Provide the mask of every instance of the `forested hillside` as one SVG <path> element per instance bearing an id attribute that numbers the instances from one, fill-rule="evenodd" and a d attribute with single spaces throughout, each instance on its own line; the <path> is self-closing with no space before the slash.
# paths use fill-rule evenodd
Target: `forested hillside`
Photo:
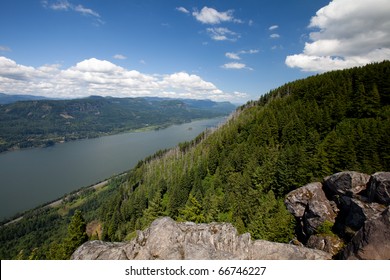
<path id="1" fill-rule="evenodd" d="M 285 242 L 289 241 L 294 233 L 293 220 L 283 204 L 283 198 L 288 192 L 311 181 L 320 180 L 327 175 L 344 170 L 355 170 L 370 174 L 380 170 L 390 170 L 390 62 L 385 62 L 348 70 L 332 72 L 289 83 L 240 108 L 236 113 L 221 129 L 201 135 L 193 141 L 139 163 L 137 167 L 129 173 L 128 181 L 122 185 L 115 199 L 105 205 L 103 235 L 107 240 L 121 240 L 134 230 L 144 228 L 158 216 L 168 215 L 176 219 L 198 222 L 220 221 L 233 223 L 240 232 L 249 231 L 252 237 Z"/>
<path id="2" fill-rule="evenodd" d="M 248 231 L 256 239 L 287 242 L 294 237 L 294 219 L 287 211 L 283 201 L 286 194 L 296 188 L 342 170 L 353 170 L 371 174 L 377 171 L 390 171 L 390 61 L 364 67 L 326 73 L 289 83 L 266 94 L 257 101 L 251 102 L 239 108 L 222 128 L 205 132 L 189 143 L 183 143 L 174 149 L 159 152 L 141 162 L 116 184 L 104 201 L 88 207 L 79 206 L 87 221 L 98 220 L 102 226 L 101 239 L 114 241 L 127 240 L 135 236 L 134 230 L 146 228 L 157 216 L 167 215 L 177 220 L 200 222 L 220 221 L 233 223 L 241 233 Z M 52 245 L 46 244 L 40 257 L 54 257 L 44 252 Z M 2 244 L 12 244 L 11 240 L 1 239 Z"/>
<path id="3" fill-rule="evenodd" d="M 215 102 L 208 100 L 180 100 L 156 98 L 120 98 L 92 96 L 88 98 L 69 100 L 53 100 L 23 101 L 5 105 L 0 105 L 0 152 L 11 149 L 53 145 L 54 143 L 78 139 L 96 137 L 109 134 L 113 134 L 141 128 L 157 128 L 179 123 L 189 122 L 194 119 L 203 118 L 209 118 L 226 115 L 234 110 L 235 106 L 227 102 Z"/>

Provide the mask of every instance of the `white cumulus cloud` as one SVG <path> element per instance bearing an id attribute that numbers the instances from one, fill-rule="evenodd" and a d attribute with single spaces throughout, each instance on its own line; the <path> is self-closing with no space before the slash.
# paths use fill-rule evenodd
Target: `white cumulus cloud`
<path id="1" fill-rule="evenodd" d="M 208 8 L 210 7 L 204 6 L 201 11 L 199 11 L 195 10 L 192 14 L 199 22 L 206 24 L 218 24 L 222 22 L 235 22 L 239 23 L 242 21 L 234 18 L 233 14 L 233 10 L 229 10 L 224 12 L 220 12 L 213 8 Z"/>
<path id="2" fill-rule="evenodd" d="M 296 67 L 305 71 L 322 72 L 332 70 L 364 65 L 371 62 L 377 62 L 390 58 L 390 1 L 386 0 L 334 0 L 326 6 L 317 11 L 316 15 L 311 18 L 309 28 L 318 29 L 310 34 L 310 42 L 306 42 L 302 53 L 288 56 L 285 62 L 290 67 Z"/>
<path id="3" fill-rule="evenodd" d="M 231 59 L 238 60 L 242 59 L 241 58 L 237 53 L 236 53 L 229 52 L 225 53 L 225 56 Z"/>
<path id="4" fill-rule="evenodd" d="M 200 76 L 181 72 L 163 75 L 159 74 L 152 75 L 148 74 L 144 74 L 138 71 L 126 69 L 106 60 L 102 60 L 94 58 L 86 59 L 66 69 L 61 69 L 61 66 L 57 64 L 36 67 L 21 65 L 6 57 L 0 56 L 0 92 L 12 94 L 28 94 L 45 96 L 49 97 L 72 98 L 78 98 L 93 95 L 125 97 L 157 96 L 166 97 L 204 99 L 212 99 L 218 101 L 226 100 L 238 102 L 244 100 L 243 93 L 228 93 L 223 91 L 211 82 L 203 80 Z"/>

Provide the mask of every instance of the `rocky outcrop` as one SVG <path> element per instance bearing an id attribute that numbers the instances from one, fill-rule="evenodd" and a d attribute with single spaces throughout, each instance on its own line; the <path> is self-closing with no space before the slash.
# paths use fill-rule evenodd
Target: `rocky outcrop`
<path id="1" fill-rule="evenodd" d="M 277 243 L 261 240 L 252 241 L 249 233 L 238 235 L 237 231 L 231 224 L 225 223 L 198 224 L 190 223 L 178 223 L 167 217 L 163 217 L 154 221 L 149 228 L 144 231 L 138 231 L 136 238 L 129 242 L 125 243 L 111 243 L 99 241 L 89 241 L 78 248 L 72 255 L 72 259 L 95 259 L 150 260 L 154 259 L 167 260 L 184 259 L 188 260 L 201 259 L 241 259 L 245 260 L 264 259 L 272 260 L 307 259 L 330 259 L 332 255 L 323 251 L 306 248 L 288 244 Z"/>
<path id="2" fill-rule="evenodd" d="M 321 250 L 331 254 L 332 256 L 337 254 L 344 246 L 344 243 L 341 238 L 340 239 L 337 235 L 331 234 L 318 234 L 314 235 L 311 235 L 307 242 L 306 246 L 310 248 L 315 249 Z"/>
<path id="3" fill-rule="evenodd" d="M 357 172 L 351 171 L 346 171 L 344 172 L 337 173 L 325 178 L 324 183 L 324 188 L 334 195 L 343 195 L 352 196 L 353 194 L 357 194 L 366 189 L 367 182 L 369 181 L 370 177 L 369 175 Z"/>
<path id="4" fill-rule="evenodd" d="M 369 191 L 368 193 L 370 201 L 373 201 L 387 205 L 390 205 L 390 172 L 379 172 L 372 175 L 368 185 L 369 185 Z"/>
<path id="5" fill-rule="evenodd" d="M 285 202 L 287 208 L 296 218 L 298 227 L 297 231 L 299 240 L 308 247 L 322 250 L 349 259 L 388 259 L 390 255 L 384 253 L 384 247 L 389 252 L 390 244 L 390 239 L 387 235 L 390 231 L 390 220 L 385 221 L 389 211 L 387 207 L 390 203 L 390 172 L 379 172 L 371 175 L 350 171 L 335 174 L 325 178 L 323 183 L 312 183 L 290 192 L 286 197 Z M 345 243 L 346 245 L 344 252 L 340 251 Z M 329 227 L 324 229 L 324 223 Z"/>
<path id="6" fill-rule="evenodd" d="M 343 196 L 339 200 L 338 204 L 342 213 L 339 217 L 337 226 L 341 231 L 345 231 L 346 228 L 356 231 L 360 229 L 364 225 L 365 221 L 379 217 L 386 207 L 384 205 L 372 202 L 373 203 L 364 202 L 367 200 L 360 200 L 360 199 Z"/>
<path id="7" fill-rule="evenodd" d="M 198 224 L 190 223 L 178 223 L 167 217 L 156 219 L 147 230 L 137 232 L 137 237 L 130 242 L 112 243 L 100 241 L 89 241 L 78 248 L 72 255 L 72 259 L 102 259 L 147 260 L 158 259 L 163 260 L 188 259 L 235 259 L 250 260 L 329 259 L 333 258 L 350 259 L 390 259 L 390 172 L 379 172 L 371 175 L 348 171 L 338 173 L 325 178 L 323 182 L 312 183 L 290 192 L 286 197 L 285 202 L 287 209 L 296 217 L 298 238 L 295 243 L 304 245 L 283 244 L 261 240 L 252 240 L 249 233 L 238 235 L 237 231 L 231 224 L 225 223 Z"/>
<path id="8" fill-rule="evenodd" d="M 321 183 L 315 182 L 304 186 L 289 193 L 285 201 L 287 208 L 297 219 L 297 221 L 301 226 L 302 231 L 299 233 L 305 236 L 309 236 L 315 233 L 317 228 L 326 220 L 334 222 L 336 215 L 329 201 L 326 197 Z"/>
<path id="9" fill-rule="evenodd" d="M 351 260 L 356 259 L 379 259 L 386 260 L 390 259 L 390 205 L 382 214 L 379 218 L 368 220 L 352 239 L 348 245 L 343 252 L 342 258 Z"/>

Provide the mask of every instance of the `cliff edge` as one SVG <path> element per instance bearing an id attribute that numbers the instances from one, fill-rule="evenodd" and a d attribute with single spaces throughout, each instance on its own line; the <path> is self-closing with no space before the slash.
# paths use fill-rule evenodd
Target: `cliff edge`
<path id="1" fill-rule="evenodd" d="M 88 241 L 78 248 L 73 254 L 71 259 L 78 260 L 137 260 L 163 260 L 228 259 L 235 259 L 250 260 L 261 259 L 266 260 L 331 259 L 332 255 L 323 251 L 287 244 L 278 243 L 261 240 L 252 241 L 249 233 L 238 235 L 237 230 L 230 224 L 224 223 L 197 224 L 188 222 L 182 223 L 178 223 L 168 217 L 163 217 L 154 221 L 149 228 L 143 231 L 138 231 L 136 238 L 129 242 L 114 243 L 99 241 Z"/>
<path id="2" fill-rule="evenodd" d="M 390 172 L 379 172 L 369 175 L 352 171 L 345 171 L 326 177 L 323 182 L 316 182 L 308 184 L 291 192 L 286 196 L 285 203 L 287 208 L 297 221 L 297 240 L 294 240 L 297 245 L 272 242 L 261 240 L 252 240 L 249 233 L 239 235 L 236 229 L 229 223 L 196 224 L 188 222 L 178 223 L 168 217 L 160 218 L 154 221 L 148 229 L 137 232 L 137 237 L 129 242 L 114 243 L 99 241 L 89 241 L 80 246 L 72 255 L 71 259 L 94 259 L 151 260 L 155 259 L 166 260 L 180 259 L 184 260 L 199 259 L 283 260 L 318 259 L 390 259 Z"/>

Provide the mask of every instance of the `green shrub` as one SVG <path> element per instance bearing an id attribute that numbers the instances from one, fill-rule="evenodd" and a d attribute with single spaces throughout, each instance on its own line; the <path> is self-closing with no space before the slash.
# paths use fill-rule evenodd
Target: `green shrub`
<path id="1" fill-rule="evenodd" d="M 326 220 L 317 228 L 317 234 L 334 235 L 332 229 L 334 225 L 334 223 L 330 221 Z"/>

